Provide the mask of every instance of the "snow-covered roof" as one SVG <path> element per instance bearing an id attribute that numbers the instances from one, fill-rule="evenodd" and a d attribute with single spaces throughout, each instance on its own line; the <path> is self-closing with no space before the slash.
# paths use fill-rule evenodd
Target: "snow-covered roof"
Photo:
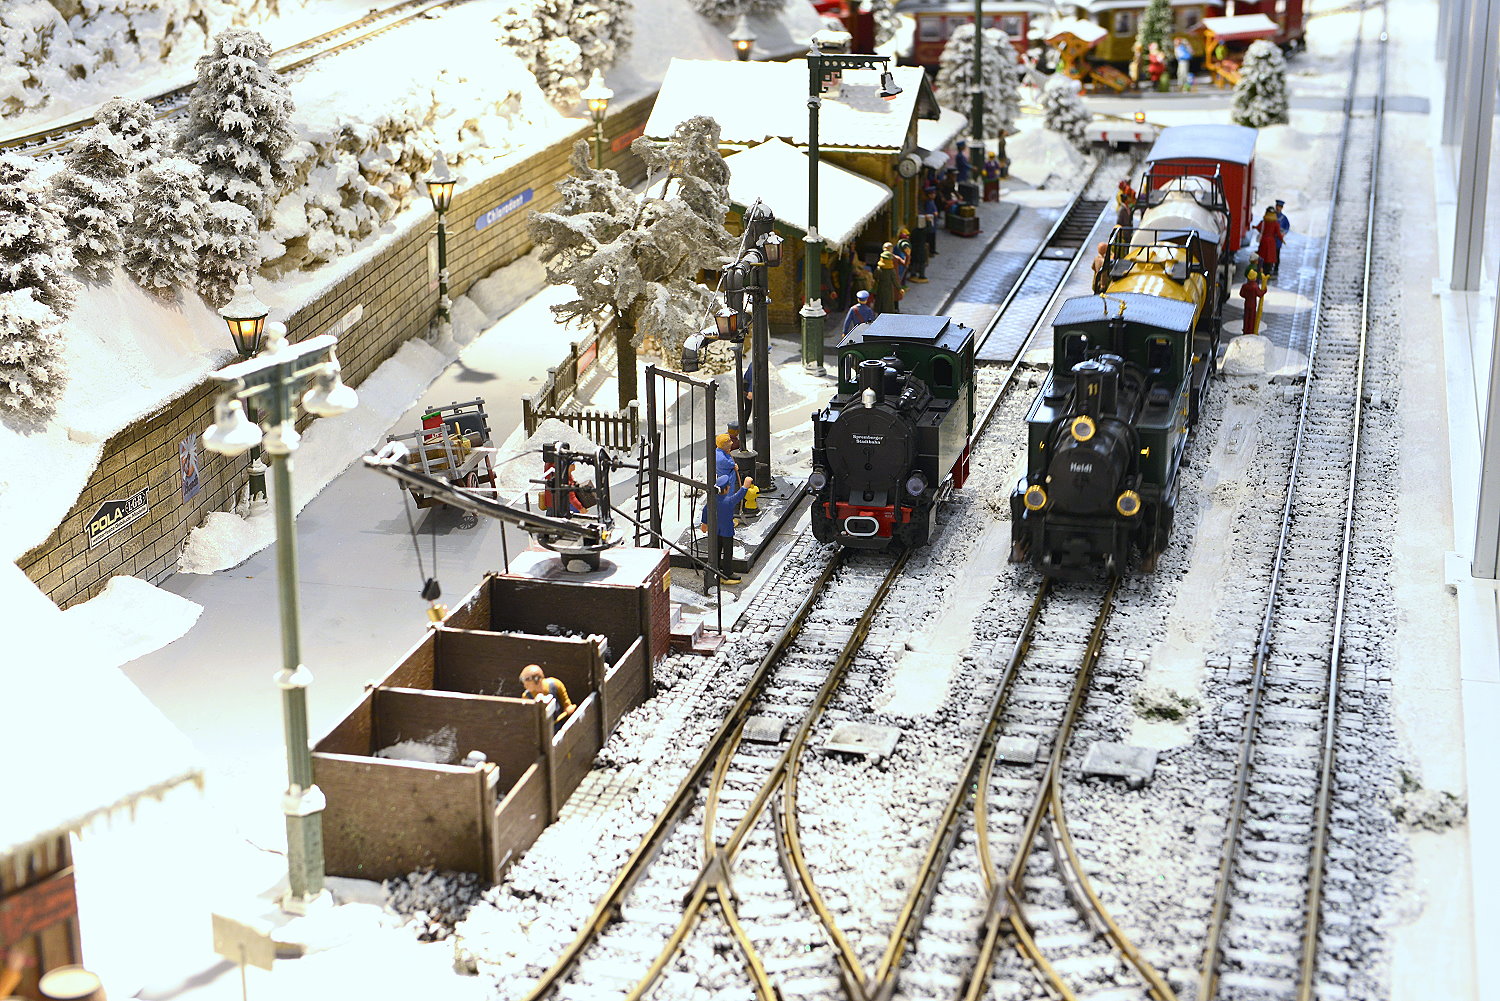
<path id="1" fill-rule="evenodd" d="M 668 138 L 679 123 L 698 114 L 713 117 L 719 124 L 724 145 L 751 145 L 776 137 L 804 147 L 807 142 L 809 73 L 806 60 L 783 62 L 738 62 L 674 59 L 669 67 L 645 129 L 646 137 Z M 891 71 L 902 93 L 889 102 L 878 97 L 880 70 L 845 70 L 841 92 L 824 94 L 819 117 L 819 146 L 899 151 L 905 146 L 913 117 L 937 119 L 941 111 L 922 68 L 892 66 Z"/>
<path id="2" fill-rule="evenodd" d="M 1047 36 L 1047 41 L 1052 42 L 1064 35 L 1071 35 L 1091 46 L 1107 35 L 1108 31 L 1097 24 L 1077 18 L 1057 21 Z"/>
<path id="3" fill-rule="evenodd" d="M 5 710 L 0 736 L 0 784 L 6 808 L 0 810 L 0 859 L 84 826 L 116 809 L 128 809 L 147 796 L 159 797 L 178 784 L 203 779 L 199 756 L 186 739 L 115 665 L 183 634 L 202 608 L 133 578 L 116 577 L 99 597 L 61 612 L 35 588 L 15 565 L 0 560 L 0 593 L 20 628 L 8 635 L 7 663 L 0 671 Z"/>
<path id="4" fill-rule="evenodd" d="M 1208 17 L 1203 19 L 1202 26 L 1222 41 L 1239 41 L 1274 37 L 1280 29 L 1278 25 L 1263 13 L 1219 17 Z"/>
<path id="5" fill-rule="evenodd" d="M 1075 6 L 1094 16 L 1104 11 L 1143 9 L 1148 6 L 1149 0 L 1087 0 L 1079 4 L 1075 1 Z M 1184 8 L 1206 8 L 1211 7 L 1223 9 L 1223 0 L 1169 0 L 1169 6 L 1175 9 Z"/>
<path id="6" fill-rule="evenodd" d="M 748 207 L 758 198 L 762 199 L 783 225 L 806 233 L 808 224 L 807 176 L 808 159 L 805 153 L 778 139 L 771 139 L 759 145 L 724 158 L 731 171 L 729 190 L 733 203 Z M 825 242 L 833 249 L 841 248 L 857 235 L 872 216 L 893 197 L 891 188 L 833 164 L 819 158 L 819 210 L 818 229 Z"/>
<path id="7" fill-rule="evenodd" d="M 1247 164 L 1253 160 L 1258 131 L 1253 128 L 1229 124 L 1210 123 L 1173 126 L 1163 130 L 1146 157 L 1147 163 L 1185 159 Z"/>
<path id="8" fill-rule="evenodd" d="M 946 108 L 941 108 L 938 119 L 918 119 L 917 145 L 927 151 L 936 152 L 944 149 L 967 128 L 968 118 L 959 112 Z"/>

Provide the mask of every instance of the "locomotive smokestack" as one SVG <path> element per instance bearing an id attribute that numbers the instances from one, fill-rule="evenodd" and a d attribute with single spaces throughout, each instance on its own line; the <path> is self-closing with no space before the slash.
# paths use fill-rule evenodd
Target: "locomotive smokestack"
<path id="1" fill-rule="evenodd" d="M 1097 358 L 1102 367 L 1099 395 L 1101 411 L 1106 414 L 1113 414 L 1117 412 L 1117 402 L 1120 371 L 1124 361 L 1119 355 L 1105 354 Z"/>
<path id="2" fill-rule="evenodd" d="M 1075 378 L 1074 394 L 1077 411 L 1097 420 L 1102 413 L 1114 413 L 1118 372 L 1113 366 L 1100 359 L 1088 359 L 1073 366 L 1072 373 Z"/>
<path id="3" fill-rule="evenodd" d="M 860 392 L 861 401 L 865 407 L 873 407 L 884 399 L 884 384 L 885 363 L 875 359 L 869 359 L 861 362 L 858 368 L 858 385 Z"/>

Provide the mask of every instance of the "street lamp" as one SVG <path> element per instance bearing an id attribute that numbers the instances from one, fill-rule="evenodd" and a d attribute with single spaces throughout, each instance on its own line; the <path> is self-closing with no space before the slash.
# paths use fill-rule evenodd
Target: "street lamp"
<path id="1" fill-rule="evenodd" d="M 735 49 L 738 61 L 748 61 L 751 55 L 751 51 L 758 36 L 749 25 L 746 15 L 742 12 L 738 17 L 728 37 Z"/>
<path id="2" fill-rule="evenodd" d="M 984 114 L 984 98 L 983 89 L 982 54 L 984 35 L 982 0 L 974 0 L 973 89 L 971 93 L 971 117 L 973 133 L 976 138 L 976 157 L 983 157 Z M 980 162 L 976 161 L 972 166 L 977 174 Z"/>
<path id="3" fill-rule="evenodd" d="M 889 69 L 889 56 L 840 53 L 823 54 L 815 43 L 810 49 L 807 58 L 809 73 L 809 95 L 807 104 L 809 112 L 808 151 L 809 170 L 808 219 L 804 258 L 804 304 L 800 311 L 803 325 L 802 360 L 805 370 L 820 376 L 824 374 L 823 360 L 824 318 L 826 314 L 821 301 L 821 254 L 823 242 L 818 230 L 818 170 L 819 158 L 818 125 L 824 85 L 844 70 L 882 67 L 879 97 L 891 101 L 902 92 Z"/>
<path id="4" fill-rule="evenodd" d="M 242 359 L 250 358 L 258 352 L 262 343 L 269 308 L 256 297 L 247 275 L 236 285 L 231 300 L 218 311 L 227 324 L 236 351 Z M 266 467 L 259 452 L 253 456 L 248 472 L 248 499 L 251 512 L 259 511 L 266 500 Z"/>
<path id="5" fill-rule="evenodd" d="M 595 68 L 586 88 L 582 91 L 581 96 L 585 101 L 595 127 L 595 169 L 603 169 L 604 124 L 609 101 L 615 93 L 605 85 L 601 71 Z"/>
<path id="6" fill-rule="evenodd" d="M 448 294 L 448 276 L 446 256 L 446 246 L 445 213 L 451 206 L 456 180 L 449 170 L 443 153 L 438 151 L 430 174 L 425 180 L 429 195 L 437 217 L 437 228 L 439 303 L 438 318 L 445 330 L 450 322 L 451 314 L 451 304 Z"/>
<path id="7" fill-rule="evenodd" d="M 282 801 L 287 830 L 289 888 L 282 905 L 285 910 L 300 914 L 325 891 L 322 820 L 325 798 L 314 782 L 308 732 L 306 690 L 313 677 L 301 661 L 294 510 L 290 480 L 291 459 L 301 441 L 295 427 L 297 397 L 306 411 L 319 416 L 334 416 L 357 405 L 357 393 L 342 383 L 335 353 L 336 337 L 326 333 L 294 345 L 287 343 L 285 325 L 271 322 L 265 349 L 254 357 L 229 366 L 211 375 L 220 386 L 215 405 L 215 421 L 203 434 L 204 447 L 219 454 L 237 456 L 263 442 L 271 461 L 273 477 L 279 602 L 282 631 L 282 667 L 274 677 L 281 691 L 288 762 L 288 787 Z M 249 421 L 244 404 L 259 402 L 263 423 Z"/>
<path id="8" fill-rule="evenodd" d="M 738 401 L 736 412 L 743 428 L 748 417 L 753 432 L 754 476 L 763 493 L 775 495 L 776 489 L 770 466 L 769 351 L 769 279 L 767 269 L 779 266 L 782 258 L 780 237 L 774 233 L 775 215 L 758 199 L 746 210 L 739 257 L 725 272 L 725 289 L 729 307 L 738 313 L 739 307 L 747 306 L 750 320 L 750 348 L 753 367 L 751 413 L 746 413 L 743 398 L 743 372 L 739 364 L 744 350 L 737 351 L 736 382 Z"/>

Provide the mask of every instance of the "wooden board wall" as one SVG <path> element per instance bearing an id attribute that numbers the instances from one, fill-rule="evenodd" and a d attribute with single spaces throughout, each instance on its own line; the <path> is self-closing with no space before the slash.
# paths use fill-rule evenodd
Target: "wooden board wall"
<path id="1" fill-rule="evenodd" d="M 599 643 L 580 638 L 525 635 L 484 630 L 457 629 L 441 626 L 436 630 L 438 655 L 436 687 L 444 690 L 520 698 L 525 691 L 518 678 L 526 664 L 538 663 L 548 675 L 561 679 L 575 702 L 594 690 L 593 671 L 600 654 Z"/>
<path id="2" fill-rule="evenodd" d="M 377 749 L 406 740 L 426 740 L 447 727 L 454 731 L 455 763 L 473 749 L 481 752 L 499 768 L 501 791 L 508 789 L 538 757 L 535 734 L 544 709 L 539 703 L 486 696 L 419 690 L 379 688 L 374 693 L 374 742 Z"/>
<path id="3" fill-rule="evenodd" d="M 611 668 L 604 681 L 602 695 L 603 726 L 607 734 L 611 733 L 625 714 L 645 701 L 649 695 L 650 667 L 647 656 L 645 639 L 641 638 L 631 645 L 625 656 Z"/>
<path id="4" fill-rule="evenodd" d="M 559 810 L 590 770 L 601 745 L 599 725 L 602 699 L 597 695 L 592 695 L 577 706 L 574 714 L 557 734 L 553 743 L 553 768 L 556 806 Z"/>
<path id="5" fill-rule="evenodd" d="M 541 765 L 532 765 L 493 811 L 490 834 L 491 870 L 490 878 L 498 880 L 515 860 L 527 850 L 550 822 L 549 792 L 546 777 Z"/>
<path id="6" fill-rule="evenodd" d="M 497 631 L 510 631 L 546 635 L 552 626 L 583 634 L 603 634 L 609 643 L 606 659 L 611 662 L 621 656 L 642 631 L 637 590 L 632 588 L 616 587 L 492 575 L 481 585 L 489 587 L 490 621 L 487 628 Z"/>
<path id="7" fill-rule="evenodd" d="M 314 751 L 348 755 L 369 755 L 375 748 L 372 743 L 373 735 L 373 690 L 367 690 L 346 716 L 321 739 L 314 744 Z"/>
<path id="8" fill-rule="evenodd" d="M 485 799 L 484 775 L 476 769 L 314 752 L 314 779 L 328 799 L 323 816 L 326 870 L 329 875 L 375 880 L 397 877 L 425 866 L 446 870 L 486 872 L 485 815 L 491 809 Z"/>

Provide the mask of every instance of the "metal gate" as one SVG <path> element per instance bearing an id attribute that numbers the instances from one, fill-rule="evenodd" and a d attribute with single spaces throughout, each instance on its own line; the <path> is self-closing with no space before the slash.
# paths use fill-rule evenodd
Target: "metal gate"
<path id="1" fill-rule="evenodd" d="M 717 491 L 715 485 L 716 385 L 651 365 L 646 366 L 646 403 L 651 531 L 658 539 L 685 522 L 687 529 L 681 546 L 706 562 L 716 578 L 729 569 L 719 565 L 717 504 L 705 504 Z M 701 543 L 696 532 L 700 514 L 706 505 L 707 534 Z M 679 564 L 674 556 L 674 565 L 693 566 L 697 561 L 683 561 Z"/>

